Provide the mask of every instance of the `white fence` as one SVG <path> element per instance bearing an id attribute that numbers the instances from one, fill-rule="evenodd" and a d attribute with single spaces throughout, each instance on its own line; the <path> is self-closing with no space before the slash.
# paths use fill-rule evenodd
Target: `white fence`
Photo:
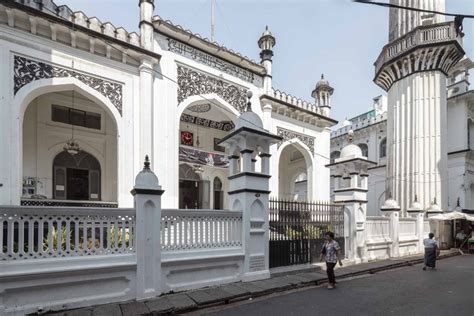
<path id="1" fill-rule="evenodd" d="M 399 221 L 400 228 L 399 230 L 399 234 L 401 238 L 404 237 L 416 237 L 417 235 L 417 220 L 414 218 L 400 218 Z"/>
<path id="2" fill-rule="evenodd" d="M 242 212 L 226 211 L 192 210 L 162 210 L 161 233 L 161 243 L 163 251 L 175 251 L 191 249 L 203 249 L 233 247 L 242 247 Z"/>
<path id="3" fill-rule="evenodd" d="M 0 236 L 0 261 L 19 260 L 29 260 L 47 258 L 63 258 L 83 256 L 94 256 L 131 253 L 135 252 L 134 243 L 135 209 L 113 209 L 77 208 L 15 207 L 0 207 L 0 222 L 2 226 L 2 232 Z"/>
<path id="4" fill-rule="evenodd" d="M 28 312 L 36 312 L 40 309 L 57 308 L 64 309 L 93 304 L 100 304 L 137 298 L 139 274 L 137 253 L 140 242 L 137 232 L 136 209 L 24 207 L 0 207 L 0 314 L 22 315 Z M 161 292 L 188 289 L 241 280 L 244 256 L 242 248 L 243 233 L 242 212 L 213 210 L 162 210 L 160 227 L 150 227 L 150 234 L 154 234 L 153 230 L 159 232 L 160 239 L 161 263 L 158 275 L 146 275 L 145 278 L 159 280 Z M 147 265 L 152 263 L 151 251 L 146 247 L 151 238 L 143 238 L 142 249 Z"/>
<path id="5" fill-rule="evenodd" d="M 389 232 L 390 234 L 390 219 L 386 217 L 380 216 L 374 216 L 369 218 L 368 216 L 365 224 L 366 234 L 367 240 L 371 240 L 371 241 L 383 239 L 384 240 L 388 240 L 390 237 Z"/>

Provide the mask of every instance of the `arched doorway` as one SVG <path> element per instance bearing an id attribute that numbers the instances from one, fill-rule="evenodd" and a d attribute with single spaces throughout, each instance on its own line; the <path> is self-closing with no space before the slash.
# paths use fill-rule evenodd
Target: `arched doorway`
<path id="1" fill-rule="evenodd" d="M 202 208 L 202 198 L 200 197 L 202 188 L 201 182 L 201 178 L 190 165 L 184 163 L 180 165 L 179 170 L 179 209 L 193 209 Z"/>
<path id="2" fill-rule="evenodd" d="M 179 185 L 178 202 L 179 208 L 220 209 L 228 208 L 228 198 L 224 193 L 228 186 L 227 179 L 224 175 L 228 173 L 229 162 L 227 149 L 219 145 L 220 140 L 228 135 L 235 127 L 234 122 L 238 116 L 218 100 L 210 98 L 207 100 L 198 100 L 191 102 L 185 106 L 181 104 L 182 111 L 179 124 Z"/>
<path id="3" fill-rule="evenodd" d="M 286 145 L 282 150 L 279 159 L 279 197 L 284 199 L 297 200 L 307 200 L 312 198 L 311 190 L 312 186 L 311 180 L 312 168 L 312 164 L 309 153 L 299 143 L 295 142 Z"/>
<path id="4" fill-rule="evenodd" d="M 55 205 L 57 200 L 113 202 L 114 206 L 118 199 L 118 127 L 116 119 L 105 106 L 90 98 L 81 89 L 73 89 L 54 92 L 48 92 L 38 95 L 30 101 L 25 110 L 22 122 L 22 167 L 23 187 L 22 204 L 29 205 L 41 205 L 47 200 L 49 205 Z M 79 146 L 78 151 L 71 154 L 65 151 L 66 145 L 72 138 Z"/>
<path id="5" fill-rule="evenodd" d="M 75 155 L 69 153 L 65 151 L 60 153 L 54 158 L 53 165 L 53 199 L 80 200 L 88 200 L 97 201 L 101 199 L 101 195 L 100 186 L 101 188 L 100 163 L 96 158 L 86 152 L 82 151 Z"/>
<path id="6" fill-rule="evenodd" d="M 216 209 L 223 209 L 224 196 L 223 193 L 223 185 L 221 180 L 217 177 L 214 179 L 213 186 L 213 193 L 214 199 L 213 208 Z"/>

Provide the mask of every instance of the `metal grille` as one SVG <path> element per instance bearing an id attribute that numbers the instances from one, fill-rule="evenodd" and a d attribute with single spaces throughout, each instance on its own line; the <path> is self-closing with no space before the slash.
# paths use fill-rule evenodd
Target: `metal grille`
<path id="1" fill-rule="evenodd" d="M 270 268 L 284 266 L 316 262 L 319 258 L 320 253 L 324 242 L 324 234 L 328 231 L 334 232 L 336 240 L 344 252 L 344 206 L 340 204 L 336 204 L 319 202 L 294 201 L 275 199 L 270 199 L 269 221 L 270 231 L 269 235 L 270 243 Z"/>

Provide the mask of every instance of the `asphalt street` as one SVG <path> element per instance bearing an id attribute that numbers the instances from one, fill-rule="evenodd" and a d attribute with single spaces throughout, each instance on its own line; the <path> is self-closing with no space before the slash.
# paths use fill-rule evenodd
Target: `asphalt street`
<path id="1" fill-rule="evenodd" d="M 236 315 L 269 315 L 273 316 L 284 315 L 378 315 L 427 315 L 434 316 L 439 315 L 474 316 L 474 255 L 464 255 L 438 261 L 436 270 L 422 271 L 421 265 L 397 269 L 344 281 L 339 283 L 337 289 L 329 290 L 324 287 L 318 287 L 286 293 L 275 296 L 199 312 L 199 314 L 216 316 L 221 315 L 229 316 Z"/>

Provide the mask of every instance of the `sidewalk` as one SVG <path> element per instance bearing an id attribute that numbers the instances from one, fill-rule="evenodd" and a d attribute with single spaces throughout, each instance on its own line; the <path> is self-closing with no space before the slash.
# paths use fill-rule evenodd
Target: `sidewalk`
<path id="1" fill-rule="evenodd" d="M 315 272 L 297 272 L 293 274 L 276 276 L 266 280 L 247 282 L 241 282 L 172 294 L 167 294 L 152 300 L 117 303 L 59 312 L 48 315 L 67 316 L 94 316 L 117 315 L 129 316 L 134 315 L 158 315 L 180 313 L 217 305 L 221 305 L 293 289 L 323 284 L 327 282 L 326 273 L 321 270 Z M 337 279 L 343 279 L 366 274 L 371 274 L 386 270 L 423 263 L 423 255 L 417 255 L 408 257 L 399 258 L 341 267 L 335 270 Z M 459 251 L 446 251 L 441 253 L 439 259 L 460 255 Z"/>

